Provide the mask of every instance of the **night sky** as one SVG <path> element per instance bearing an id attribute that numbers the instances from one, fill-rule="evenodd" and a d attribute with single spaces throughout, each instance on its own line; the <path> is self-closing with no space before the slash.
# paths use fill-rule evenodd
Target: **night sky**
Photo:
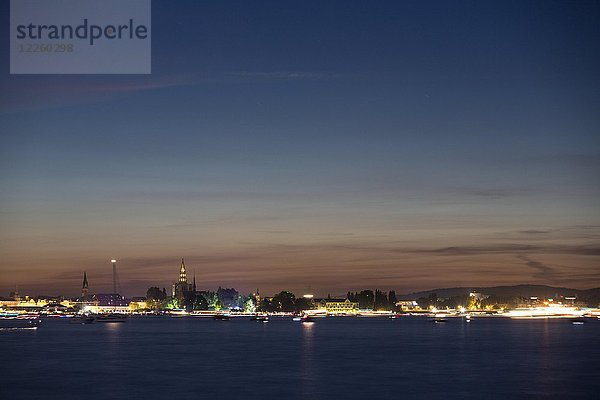
<path id="1" fill-rule="evenodd" d="M 87 271 L 91 293 L 111 291 L 111 258 L 117 258 L 123 295 L 143 295 L 149 286 L 168 287 L 177 278 L 180 259 L 184 256 L 190 274 L 196 273 L 199 290 L 233 286 L 244 293 L 258 288 L 266 294 L 285 289 L 324 295 L 368 288 L 394 289 L 401 293 L 438 287 L 531 283 L 583 288 L 600 286 L 600 2 L 594 1 L 192 1 L 152 1 L 152 75 L 8 75 L 9 2 L 0 3 L 2 26 L 0 92 L 0 296 L 7 296 L 18 283 L 21 294 L 79 294 L 83 271 Z"/>

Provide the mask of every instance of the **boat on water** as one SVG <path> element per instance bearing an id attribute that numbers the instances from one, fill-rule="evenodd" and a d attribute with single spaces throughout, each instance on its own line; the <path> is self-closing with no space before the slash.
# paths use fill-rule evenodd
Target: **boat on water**
<path id="1" fill-rule="evenodd" d="M 190 315 L 190 312 L 180 309 L 174 309 L 169 311 L 169 315 L 171 316 L 178 317 L 186 317 Z"/>
<path id="2" fill-rule="evenodd" d="M 255 315 L 250 318 L 250 321 L 263 322 L 267 322 L 269 321 L 268 316 L 264 315 Z"/>
<path id="3" fill-rule="evenodd" d="M 72 324 L 90 324 L 94 322 L 95 320 L 94 316 L 88 315 L 79 315 L 71 318 L 69 321 Z"/>
<path id="4" fill-rule="evenodd" d="M 394 315 L 391 311 L 379 311 L 369 310 L 365 310 L 363 311 L 359 311 L 356 315 L 359 317 L 382 317 Z"/>
<path id="5" fill-rule="evenodd" d="M 228 314 L 222 313 L 224 314 L 215 314 L 213 318 L 215 320 L 223 321 L 227 321 L 230 320 L 230 315 Z"/>
<path id="6" fill-rule="evenodd" d="M 445 323 L 447 322 L 450 315 L 446 313 L 437 313 L 432 315 L 431 315 L 429 319 L 430 322 L 439 323 Z"/>
<path id="7" fill-rule="evenodd" d="M 434 317 L 429 320 L 430 322 L 439 323 L 446 323 L 448 321 L 447 318 L 443 317 Z"/>
<path id="8" fill-rule="evenodd" d="M 315 321 L 314 317 L 310 315 L 305 315 L 301 317 L 301 322 L 306 323 L 311 323 Z"/>
<path id="9" fill-rule="evenodd" d="M 41 323 L 41 319 L 37 315 L 33 315 L 13 313 L 2 313 L 0 316 L 0 330 L 32 329 L 33 330 L 38 328 Z"/>
<path id="10" fill-rule="evenodd" d="M 188 314 L 192 317 L 201 318 L 214 318 L 215 314 L 215 312 L 214 311 L 204 310 L 195 310 Z"/>
<path id="11" fill-rule="evenodd" d="M 127 321 L 127 315 L 123 314 L 119 314 L 113 313 L 111 314 L 103 314 L 95 316 L 95 320 L 96 322 L 117 323 L 122 323 Z"/>

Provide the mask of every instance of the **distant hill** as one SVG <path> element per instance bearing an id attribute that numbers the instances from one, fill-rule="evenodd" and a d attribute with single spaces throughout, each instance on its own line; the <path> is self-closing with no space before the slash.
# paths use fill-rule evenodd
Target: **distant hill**
<path id="1" fill-rule="evenodd" d="M 544 285 L 515 285 L 511 286 L 477 287 L 466 287 L 442 288 L 425 291 L 417 292 L 399 296 L 400 299 L 411 300 L 423 297 L 427 297 L 434 293 L 441 298 L 446 298 L 468 294 L 470 292 L 479 292 L 488 295 L 494 295 L 502 297 L 517 297 L 515 296 L 529 297 L 534 296 L 548 298 L 546 297 L 574 296 L 582 300 L 596 298 L 600 298 L 600 287 L 591 289 L 584 290 L 559 287 L 555 287 Z"/>

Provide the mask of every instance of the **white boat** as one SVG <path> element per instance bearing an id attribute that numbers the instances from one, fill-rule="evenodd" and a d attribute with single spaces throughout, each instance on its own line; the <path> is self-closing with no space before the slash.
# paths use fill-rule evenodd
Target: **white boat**
<path id="1" fill-rule="evenodd" d="M 188 314 L 192 317 L 203 318 L 212 318 L 214 317 L 216 313 L 215 311 L 203 310 L 195 310 L 191 312 Z"/>
<path id="2" fill-rule="evenodd" d="M 169 315 L 171 316 L 178 317 L 185 317 L 190 315 L 190 312 L 180 309 L 174 309 L 169 311 Z"/>
<path id="3" fill-rule="evenodd" d="M 380 311 L 366 310 L 362 310 L 364 311 L 359 311 L 357 314 L 358 317 L 388 317 L 394 314 L 393 313 L 392 311 Z"/>
<path id="4" fill-rule="evenodd" d="M 41 319 L 36 315 L 23 315 L 16 313 L 2 313 L 0 316 L 0 330 L 32 329 L 37 329 L 41 322 Z"/>
<path id="5" fill-rule="evenodd" d="M 250 319 L 250 321 L 264 322 L 268 322 L 269 320 L 268 316 L 266 315 L 257 315 L 259 314 L 252 316 Z"/>

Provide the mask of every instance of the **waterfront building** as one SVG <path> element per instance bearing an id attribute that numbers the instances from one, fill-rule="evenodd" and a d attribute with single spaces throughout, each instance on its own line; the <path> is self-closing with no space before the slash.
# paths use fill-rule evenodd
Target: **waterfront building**
<path id="1" fill-rule="evenodd" d="M 96 314 L 111 313 L 128 313 L 130 310 L 129 305 L 129 301 L 118 294 L 114 293 L 108 294 L 96 294 L 91 296 L 84 307 L 84 311 Z"/>
<path id="2" fill-rule="evenodd" d="M 13 299 L 15 298 L 5 298 L 1 297 L 0 300 L 0 309 L 9 308 L 18 306 L 19 302 L 20 301 Z"/>
<path id="3" fill-rule="evenodd" d="M 474 298 L 478 301 L 480 301 L 488 298 L 489 296 L 490 295 L 486 295 L 479 292 L 470 292 L 469 295 L 469 297 L 473 297 Z"/>
<path id="4" fill-rule="evenodd" d="M 23 310 L 38 311 L 55 308 L 66 309 L 74 307 L 76 303 L 69 299 L 65 299 L 61 297 L 46 297 L 40 296 L 36 298 L 26 296 L 18 300 L 12 299 L 0 299 L 0 307 L 2 308 Z"/>
<path id="5" fill-rule="evenodd" d="M 324 309 L 328 315 L 354 315 L 358 313 L 359 307 L 358 302 L 351 302 L 348 298 L 342 299 L 336 299 L 326 298 L 315 302 L 318 309 Z"/>
<path id="6" fill-rule="evenodd" d="M 147 299 L 144 297 L 133 297 L 129 303 L 129 309 L 132 311 L 148 309 Z"/>
<path id="7" fill-rule="evenodd" d="M 419 311 L 422 309 L 421 308 L 415 300 L 400 300 L 402 301 L 398 301 L 395 303 L 396 307 L 399 307 L 401 311 Z"/>
<path id="8" fill-rule="evenodd" d="M 186 269 L 183 257 L 180 265 L 178 281 L 173 284 L 172 289 L 172 297 L 182 300 L 187 292 L 195 292 L 196 290 L 195 275 L 194 280 L 192 284 L 188 283 Z"/>

